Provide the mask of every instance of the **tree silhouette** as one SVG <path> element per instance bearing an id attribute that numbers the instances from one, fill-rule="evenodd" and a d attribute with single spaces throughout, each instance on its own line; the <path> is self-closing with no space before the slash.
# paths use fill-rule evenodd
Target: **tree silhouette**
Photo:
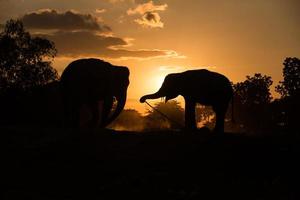
<path id="1" fill-rule="evenodd" d="M 270 76 L 263 75 L 257 72 L 254 76 L 246 76 L 246 80 L 244 82 L 240 82 L 233 85 L 234 91 L 234 103 L 235 111 L 234 115 L 235 117 L 241 125 L 241 127 L 245 127 L 246 130 L 255 130 L 255 131 L 264 129 L 267 124 L 270 123 L 266 121 L 269 119 L 268 114 L 268 109 L 271 102 L 272 98 L 270 91 L 270 87 L 273 82 Z"/>
<path id="2" fill-rule="evenodd" d="M 283 70 L 283 76 L 284 80 L 280 82 L 280 84 L 276 87 L 276 91 L 284 98 L 284 97 L 293 96 L 299 95 L 300 91 L 300 61 L 298 58 L 294 57 L 293 58 L 289 57 L 287 58 L 286 58 L 283 64 L 284 65 Z"/>
<path id="3" fill-rule="evenodd" d="M 212 129 L 214 128 L 214 126 L 216 119 L 215 113 L 212 108 L 211 106 L 207 106 L 198 104 L 196 107 L 196 120 L 198 125 L 199 123 L 203 126 L 206 126 Z"/>
<path id="4" fill-rule="evenodd" d="M 282 99 L 278 100 L 276 110 L 277 108 L 277 116 L 279 116 L 279 122 L 283 124 L 283 128 L 288 131 L 292 133 L 299 128 L 300 98 L 300 60 L 295 57 L 289 57 L 284 60 L 283 66 L 284 64 L 283 71 L 283 79 L 276 88 L 276 91 L 281 94 Z"/>
<path id="5" fill-rule="evenodd" d="M 239 98 L 239 99 L 242 104 L 251 106 L 254 105 L 263 105 L 271 102 L 272 98 L 270 91 L 270 86 L 271 86 L 273 82 L 271 77 L 269 76 L 264 75 L 264 76 L 259 73 L 257 73 L 253 75 L 255 76 L 246 76 L 246 80 L 244 82 L 240 82 L 233 85 L 235 93 L 235 96 Z"/>
<path id="6" fill-rule="evenodd" d="M 51 67 L 51 63 L 57 52 L 55 48 L 54 43 L 46 39 L 38 37 L 32 37 L 29 32 L 26 32 L 21 21 L 19 20 L 8 20 L 3 30 L 0 34 L 0 91 L 2 92 L 10 88 L 19 89 L 24 91 L 35 86 L 44 85 L 58 79 L 57 71 Z"/>
<path id="7" fill-rule="evenodd" d="M 144 128 L 144 120 L 142 115 L 137 111 L 133 109 L 126 109 L 121 112 L 121 113 L 116 119 L 116 120 L 112 122 L 112 124 L 108 127 L 117 130 L 136 131 L 142 131 Z"/>
<path id="8" fill-rule="evenodd" d="M 163 116 L 161 114 L 154 110 L 149 110 L 147 111 L 146 120 L 146 128 L 151 129 L 176 129 L 180 128 L 179 125 L 180 124 L 184 125 L 184 109 L 181 107 L 179 102 L 175 100 L 171 100 L 166 103 L 162 102 L 159 102 L 154 105 L 154 108 L 169 117 L 172 120 L 170 120 Z"/>

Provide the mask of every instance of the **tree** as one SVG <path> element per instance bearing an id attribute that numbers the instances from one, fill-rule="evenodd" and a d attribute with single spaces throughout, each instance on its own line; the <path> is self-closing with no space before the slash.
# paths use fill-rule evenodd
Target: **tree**
<path id="1" fill-rule="evenodd" d="M 270 117 L 268 116 L 269 108 L 272 98 L 270 91 L 270 87 L 273 82 L 270 76 L 263 75 L 257 72 L 254 76 L 246 76 L 246 80 L 242 82 L 237 83 L 233 85 L 234 91 L 234 111 L 235 109 L 234 115 L 238 123 L 248 131 L 252 130 L 256 131 L 264 129 L 269 123 L 268 121 Z"/>
<path id="2" fill-rule="evenodd" d="M 286 97 L 290 96 L 291 97 L 298 95 L 299 95 L 300 91 L 300 61 L 298 58 L 294 57 L 293 58 L 289 57 L 285 59 L 283 65 L 284 65 L 283 70 L 283 74 L 284 80 L 280 82 L 278 86 L 276 86 L 276 90 L 283 98 Z"/>
<path id="3" fill-rule="evenodd" d="M 38 37 L 32 37 L 29 32 L 26 32 L 21 21 L 19 20 L 8 20 L 4 28 L 4 31 L 0 33 L 0 91 L 2 92 L 10 88 L 19 89 L 24 91 L 36 86 L 44 85 L 53 81 L 58 80 L 58 75 L 56 70 L 50 66 L 57 52 L 54 43 L 46 39 Z"/>
<path id="4" fill-rule="evenodd" d="M 239 82 L 233 85 L 235 96 L 237 96 L 240 101 L 242 104 L 251 106 L 254 105 L 263 105 L 271 102 L 272 98 L 270 91 L 270 86 L 271 86 L 273 82 L 271 77 L 269 76 L 264 75 L 264 76 L 259 73 L 257 73 L 253 75 L 255 76 L 246 76 L 246 80 L 243 82 Z"/>
<path id="5" fill-rule="evenodd" d="M 285 59 L 284 64 L 283 71 L 283 76 L 284 80 L 280 82 L 276 89 L 277 92 L 280 93 L 282 98 L 279 100 L 278 105 L 280 105 L 280 113 L 283 113 L 281 122 L 285 125 L 284 128 L 291 132 L 295 132 L 299 128 L 300 98 L 300 60 L 295 57 L 289 57 Z"/>
<path id="6" fill-rule="evenodd" d="M 206 126 L 210 128 L 213 128 L 215 124 L 216 119 L 215 117 L 215 113 L 212 108 L 211 106 L 207 106 L 198 104 L 196 107 L 196 120 L 197 124 L 201 124 L 202 126 Z"/>
<path id="7" fill-rule="evenodd" d="M 144 128 L 144 120 L 142 115 L 137 111 L 133 109 L 126 109 L 121 112 L 121 113 L 116 119 L 109 127 L 116 130 L 136 131 L 142 131 Z"/>
<path id="8" fill-rule="evenodd" d="M 181 107 L 179 102 L 175 100 L 171 100 L 166 103 L 162 102 L 159 102 L 154 105 L 155 110 L 148 110 L 146 117 L 146 128 L 151 129 L 177 129 L 184 125 L 184 109 Z M 165 116 L 162 116 L 159 112 L 163 113 L 165 115 L 169 118 L 168 120 Z M 160 111 L 158 112 L 156 110 Z"/>

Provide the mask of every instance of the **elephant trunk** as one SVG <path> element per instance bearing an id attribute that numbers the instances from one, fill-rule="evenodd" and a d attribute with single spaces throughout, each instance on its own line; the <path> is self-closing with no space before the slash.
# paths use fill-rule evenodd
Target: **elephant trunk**
<path id="1" fill-rule="evenodd" d="M 127 96 L 126 93 L 125 94 L 119 97 L 115 97 L 117 98 L 117 104 L 116 108 L 114 112 L 104 124 L 104 126 L 106 126 L 110 124 L 112 122 L 119 116 L 123 109 L 125 105 Z"/>
<path id="2" fill-rule="evenodd" d="M 140 102 L 143 103 L 148 99 L 155 99 L 160 98 L 166 96 L 164 95 L 159 91 L 157 92 L 152 94 L 146 95 L 142 97 L 141 96 Z"/>

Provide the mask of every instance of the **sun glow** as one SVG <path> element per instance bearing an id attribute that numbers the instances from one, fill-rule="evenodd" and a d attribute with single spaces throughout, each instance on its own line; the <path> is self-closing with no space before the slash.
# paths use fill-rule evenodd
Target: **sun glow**
<path id="1" fill-rule="evenodd" d="M 161 75 L 157 75 L 159 76 L 154 77 L 152 81 L 152 85 L 151 89 L 152 87 L 154 91 L 160 90 L 159 89 L 161 86 L 164 80 L 165 76 Z"/>

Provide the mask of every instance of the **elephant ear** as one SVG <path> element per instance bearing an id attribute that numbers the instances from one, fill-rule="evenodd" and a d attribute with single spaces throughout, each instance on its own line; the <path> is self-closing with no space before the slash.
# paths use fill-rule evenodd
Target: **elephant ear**
<path id="1" fill-rule="evenodd" d="M 169 95 L 174 96 L 175 94 L 179 94 L 179 90 L 180 91 L 182 87 L 181 84 L 182 84 L 181 77 L 180 73 L 172 73 L 174 74 L 169 74 L 166 76 L 162 85 L 158 92 L 161 96 L 167 96 Z"/>

